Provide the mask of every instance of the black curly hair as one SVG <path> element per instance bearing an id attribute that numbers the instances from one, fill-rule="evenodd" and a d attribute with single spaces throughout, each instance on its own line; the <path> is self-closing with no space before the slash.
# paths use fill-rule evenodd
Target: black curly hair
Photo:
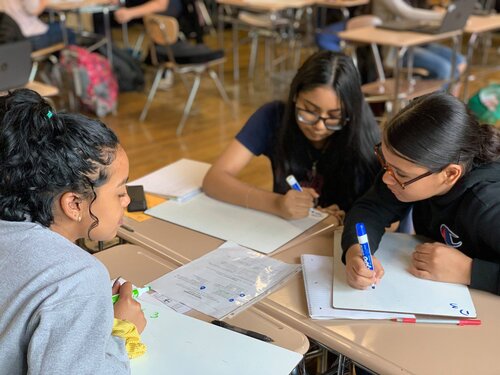
<path id="1" fill-rule="evenodd" d="M 0 98 L 0 219 L 10 221 L 32 221 L 48 227 L 54 222 L 54 200 L 66 192 L 73 192 L 90 201 L 89 212 L 94 221 L 88 230 L 88 233 L 98 225 L 99 219 L 92 214 L 91 207 L 96 198 L 95 189 L 105 183 L 108 178 L 107 169 L 115 158 L 119 142 L 117 136 L 101 122 L 78 114 L 56 114 L 49 104 L 36 92 L 26 89 L 20 89 Z"/>

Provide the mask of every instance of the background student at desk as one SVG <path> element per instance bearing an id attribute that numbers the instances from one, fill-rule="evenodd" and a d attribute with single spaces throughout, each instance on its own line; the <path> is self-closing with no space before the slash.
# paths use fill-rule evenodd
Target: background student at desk
<path id="1" fill-rule="evenodd" d="M 373 153 L 372 148 L 379 138 L 378 127 L 373 115 L 361 92 L 359 75 L 350 58 L 330 51 L 323 51 L 311 55 L 298 71 L 291 84 L 287 102 L 276 101 L 264 105 L 253 114 L 229 146 L 209 170 L 203 182 L 203 189 L 209 196 L 234 204 L 270 213 L 288 219 L 306 217 L 316 198 L 318 206 L 342 220 L 343 212 L 338 210 L 348 210 L 356 199 L 368 189 L 380 168 Z M 238 173 L 255 157 L 262 154 L 270 159 L 273 171 L 273 192 L 266 191 L 244 183 L 237 178 Z M 289 188 L 285 178 L 290 174 L 294 175 L 304 191 L 300 192 Z"/>
<path id="2" fill-rule="evenodd" d="M 5 374 L 130 374 L 129 363 L 124 338 L 112 335 L 114 316 L 116 324 L 136 332 L 144 329 L 146 322 L 139 303 L 133 300 L 131 284 L 115 285 L 112 292 L 121 294 L 113 310 L 109 275 L 102 263 L 74 243 L 77 239 L 110 240 L 115 236 L 129 200 L 125 185 L 129 171 L 128 159 L 115 134 L 99 121 L 72 114 L 58 114 L 35 92 L 23 88 L 0 98 L 0 250 L 0 373 Z"/>
<path id="3" fill-rule="evenodd" d="M 434 93 L 415 100 L 392 119 L 384 129 L 383 140 L 375 149 L 385 172 L 377 177 L 374 185 L 367 194 L 357 201 L 347 216 L 342 241 L 348 283 L 355 288 L 365 288 L 383 276 L 383 266 L 374 256 L 375 274 L 365 267 L 356 238 L 355 223 L 365 222 L 372 251 L 376 250 L 387 225 L 402 218 L 409 207 L 413 206 L 413 220 L 416 233 L 431 240 L 416 246 L 409 271 L 417 277 L 439 281 L 464 284 L 473 288 L 500 294 L 500 142 L 500 131 L 489 125 L 479 125 L 463 103 L 447 93 Z"/>

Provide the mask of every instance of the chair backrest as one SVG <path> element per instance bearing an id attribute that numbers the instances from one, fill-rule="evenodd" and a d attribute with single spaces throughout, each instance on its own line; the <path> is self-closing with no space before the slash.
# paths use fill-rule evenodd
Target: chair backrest
<path id="1" fill-rule="evenodd" d="M 179 26 L 178 22 L 175 18 L 167 16 L 161 15 L 152 14 L 144 16 L 144 24 L 146 28 L 147 33 L 152 42 L 158 45 L 168 46 L 177 42 L 179 35 Z"/>

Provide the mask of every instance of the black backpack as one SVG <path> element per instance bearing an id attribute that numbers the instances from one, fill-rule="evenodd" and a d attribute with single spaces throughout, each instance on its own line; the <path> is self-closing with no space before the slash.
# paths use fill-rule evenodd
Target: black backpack
<path id="1" fill-rule="evenodd" d="M 119 92 L 142 91 L 145 83 L 144 74 L 141 68 L 141 63 L 130 54 L 127 50 L 118 48 L 113 46 L 112 50 L 113 56 L 113 69 L 119 85 Z M 99 49 L 100 53 L 106 56 L 106 48 L 104 46 Z"/>
<path id="2" fill-rule="evenodd" d="M 0 12 L 0 44 L 2 44 L 14 42 L 21 41 L 26 39 L 22 33 L 18 25 L 10 16 L 3 12 Z"/>

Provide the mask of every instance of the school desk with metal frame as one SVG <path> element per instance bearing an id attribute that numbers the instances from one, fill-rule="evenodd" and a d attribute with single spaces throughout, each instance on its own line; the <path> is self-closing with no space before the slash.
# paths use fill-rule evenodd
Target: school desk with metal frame
<path id="1" fill-rule="evenodd" d="M 295 276 L 277 291 L 253 306 L 301 332 L 331 351 L 345 356 L 367 368 L 381 374 L 470 374 L 474 373 L 487 374 L 497 374 L 500 367 L 497 363 L 497 346 L 500 329 L 500 298 L 495 295 L 475 290 L 470 290 L 477 312 L 478 318 L 482 320 L 482 326 L 468 326 L 413 324 L 404 324 L 387 321 L 315 320 L 309 318 L 302 275 Z M 224 241 L 170 223 L 153 218 L 140 223 L 126 217 L 126 225 L 135 232 L 120 228 L 119 235 L 128 241 L 139 244 L 152 250 L 158 255 L 166 256 L 175 263 L 184 264 L 219 246 Z M 310 235 L 327 226 L 328 218 L 273 253 L 273 257 L 289 263 L 300 263 L 300 254 L 333 255 L 334 239 L 339 247 L 341 233 L 328 230 L 316 235 Z"/>
<path id="2" fill-rule="evenodd" d="M 120 276 L 138 286 L 142 286 L 177 268 L 178 264 L 171 262 L 167 256 L 155 253 L 137 245 L 127 244 L 116 246 L 94 254 L 108 269 L 112 279 Z M 254 307 L 250 307 L 235 316 L 224 320 L 232 325 L 264 334 L 274 340 L 273 344 L 296 352 L 302 355 L 306 353 L 309 347 L 309 341 L 305 335 Z M 190 310 L 187 315 L 206 321 L 214 319 L 195 310 Z"/>
<path id="3" fill-rule="evenodd" d="M 453 50 L 458 53 L 461 40 L 462 30 L 455 31 L 437 34 L 428 34 L 405 31 L 396 31 L 373 27 L 364 27 L 343 31 L 338 34 L 341 39 L 347 42 L 360 43 L 368 44 L 377 46 L 378 45 L 397 48 L 397 56 L 393 74 L 395 82 L 392 102 L 393 102 L 392 115 L 398 112 L 401 96 L 407 97 L 406 93 L 400 93 L 402 87 L 400 73 L 402 69 L 404 56 L 408 53 L 408 81 L 411 81 L 413 65 L 413 48 L 418 46 L 449 39 L 453 41 Z M 455 55 L 452 55 L 452 67 L 450 77 L 450 82 L 454 82 L 453 72 L 455 71 L 456 63 Z M 410 82 L 408 85 L 409 91 L 413 86 Z"/>
<path id="4" fill-rule="evenodd" d="M 479 36 L 484 33 L 495 31 L 500 29 L 500 14 L 489 14 L 491 15 L 479 16 L 474 15 L 470 16 L 464 29 L 464 34 L 470 34 L 467 46 L 466 59 L 467 57 L 467 66 L 464 75 L 463 98 L 464 102 L 468 100 L 468 87 L 471 76 L 471 70 L 473 54 Z M 493 67 L 496 71 L 499 67 L 498 63 Z M 486 64 L 483 58 L 482 65 Z M 484 66 L 482 66 L 483 70 Z"/>

